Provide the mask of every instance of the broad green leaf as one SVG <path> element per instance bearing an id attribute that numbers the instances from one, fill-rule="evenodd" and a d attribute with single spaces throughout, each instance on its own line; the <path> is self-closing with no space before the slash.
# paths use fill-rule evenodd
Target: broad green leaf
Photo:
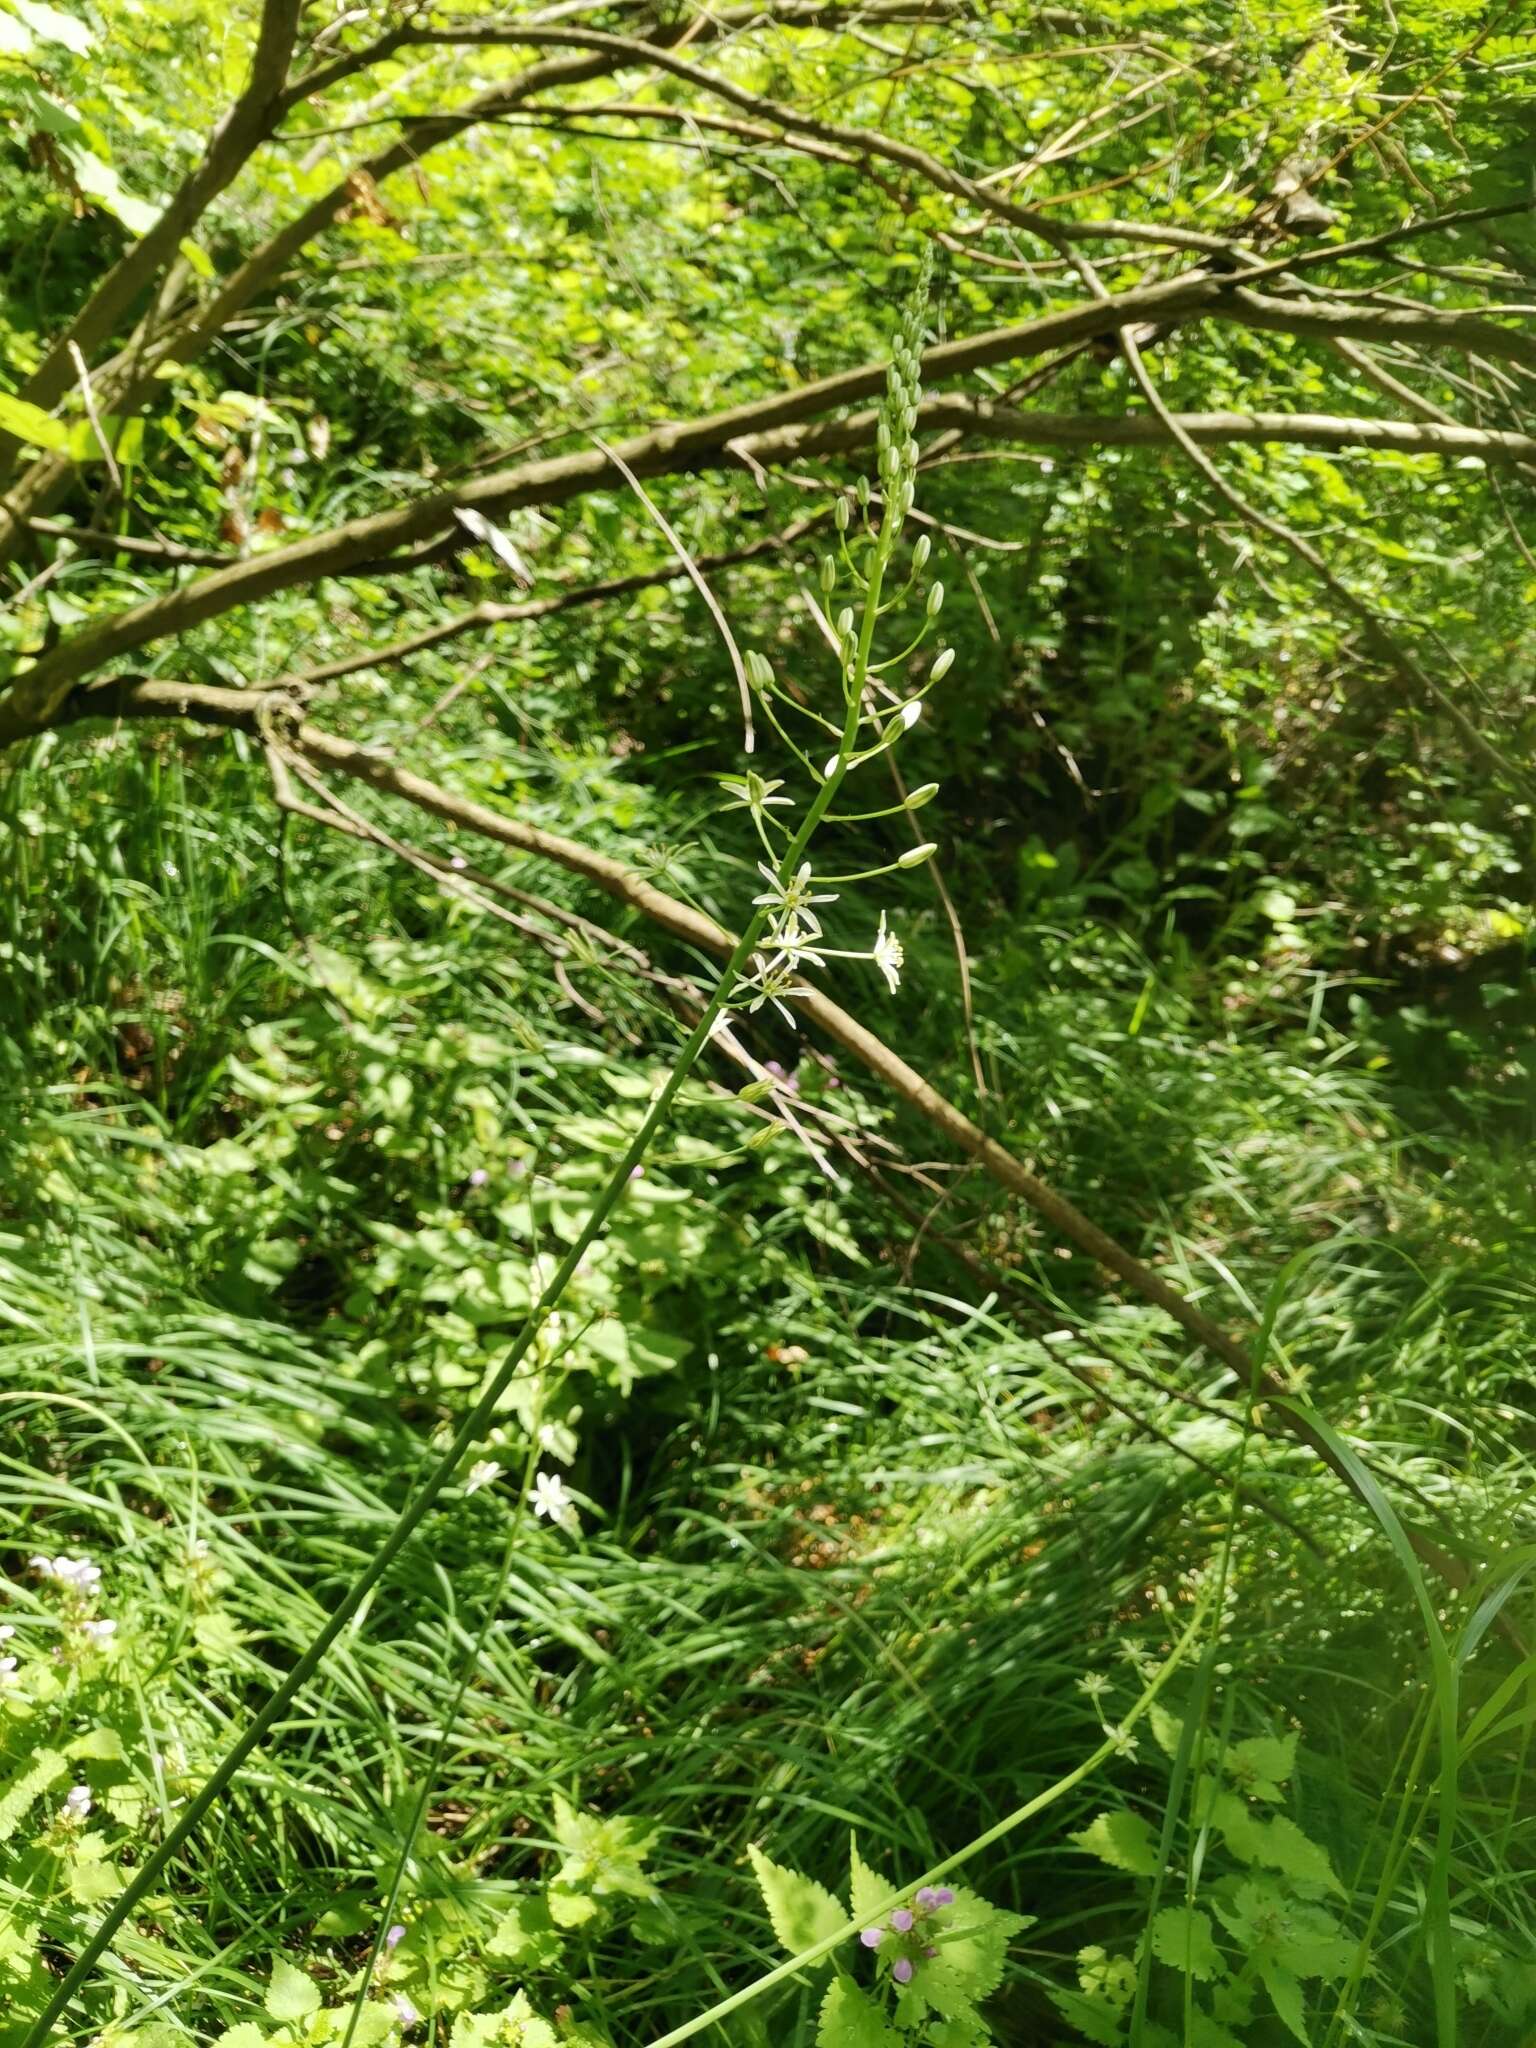
<path id="1" fill-rule="evenodd" d="M 749 1857 L 775 1933 L 783 1948 L 795 1955 L 835 1935 L 849 1917 L 837 1899 L 819 1883 L 771 1861 L 755 1845 L 749 1848 Z"/>
<path id="2" fill-rule="evenodd" d="M 1306 2025 L 1303 1994 L 1297 1979 L 1270 1957 L 1261 1953 L 1257 1959 L 1257 1968 L 1273 2002 L 1277 2015 L 1303 2048 L 1309 2048 L 1310 2040 Z"/>
<path id="3" fill-rule="evenodd" d="M 1095 1944 L 1079 1950 L 1076 1960 L 1079 1983 L 1085 1995 L 1103 2000 L 1117 2008 L 1128 2006 L 1134 1998 L 1138 1975 L 1135 1961 L 1128 1955 L 1111 1956 L 1102 1946 Z"/>
<path id="4" fill-rule="evenodd" d="M 1162 1909 L 1153 1919 L 1151 1933 L 1153 1953 L 1157 1959 L 1178 1972 L 1206 1982 L 1225 1973 L 1225 1964 L 1215 1942 L 1210 1918 L 1202 1909 L 1183 1906 Z"/>
<path id="5" fill-rule="evenodd" d="M 816 2037 L 816 2048 L 901 2048 L 901 2037 L 889 2023 L 881 2006 L 848 1978 L 838 1977 L 831 1984 L 822 2005 Z"/>
<path id="6" fill-rule="evenodd" d="M 121 1737 L 116 1729 L 108 1727 L 97 1727 L 82 1734 L 69 1743 L 65 1752 L 70 1758 L 100 1761 L 123 1761 L 125 1754 Z"/>
<path id="7" fill-rule="evenodd" d="M 66 1776 L 68 1769 L 65 1758 L 57 1752 L 43 1749 L 11 1779 L 0 1796 L 0 1842 L 7 1840 L 15 1831 L 38 1798 Z"/>
<path id="8" fill-rule="evenodd" d="M 1252 1797 L 1276 1803 L 1284 1797 L 1282 1787 L 1294 1773 L 1297 1738 L 1294 1732 L 1282 1737 L 1255 1737 L 1237 1743 L 1227 1752 L 1223 1767 L 1239 1788 Z"/>
<path id="9" fill-rule="evenodd" d="M 266 2048 L 267 2037 L 255 2023 L 247 2021 L 229 2027 L 215 2038 L 212 2048 Z"/>
<path id="10" fill-rule="evenodd" d="M 320 2008 L 322 2001 L 320 1990 L 313 1980 L 281 1956 L 273 1958 L 269 1985 L 264 2000 L 265 2009 L 271 2018 L 280 2022 L 296 2022 L 306 2019 Z"/>
<path id="11" fill-rule="evenodd" d="M 1182 1740 L 1183 1720 L 1155 1702 L 1148 1711 L 1148 1720 L 1157 1743 L 1170 1758 L 1176 1758 Z"/>
<path id="12" fill-rule="evenodd" d="M 532 1969 L 547 1967 L 559 1956 L 561 1943 L 548 1900 L 535 1894 L 515 1901 L 502 1917 L 486 1944 L 486 1954 Z"/>
<path id="13" fill-rule="evenodd" d="M 1285 1815 L 1278 1815 L 1263 1827 L 1262 1846 L 1256 1853 L 1256 1860 L 1302 1883 L 1311 1884 L 1342 1894 L 1343 1889 L 1334 1873 L 1326 1851 L 1304 1834 L 1300 1828 Z"/>
<path id="14" fill-rule="evenodd" d="M 76 54 L 83 54 L 91 48 L 93 38 L 90 29 L 80 20 L 41 0 L 8 0 L 8 6 L 34 36 L 44 41 L 64 46 Z"/>
<path id="15" fill-rule="evenodd" d="M 868 1868 L 860 1855 L 856 1838 L 850 1837 L 850 1891 L 853 1917 L 866 1924 L 873 1923 L 882 1900 L 895 1888 Z"/>
<path id="16" fill-rule="evenodd" d="M 159 217 L 162 208 L 127 191 L 115 170 L 91 149 L 72 141 L 64 145 L 70 168 L 81 191 L 111 213 L 135 236 L 143 236 Z"/>
<path id="17" fill-rule="evenodd" d="M 0 394 L 0 429 L 27 445 L 51 452 L 66 452 L 70 444 L 70 429 L 66 423 L 56 419 L 35 405 L 10 395 Z"/>
<path id="18" fill-rule="evenodd" d="M 1100 1814 L 1088 1827 L 1073 1834 L 1069 1838 L 1081 1848 L 1114 1867 L 1139 1876 L 1155 1876 L 1160 1867 L 1156 1841 L 1148 1821 L 1124 1809 L 1113 1809 Z"/>
<path id="19" fill-rule="evenodd" d="M 1123 2012 L 1081 1993 L 1058 1987 L 1048 1987 L 1048 1995 L 1052 2003 L 1067 2021 L 1088 2041 L 1096 2044 L 1096 2048 L 1120 2048 L 1125 2039 Z"/>
<path id="20" fill-rule="evenodd" d="M 988 1903 L 973 1893 L 962 1889 L 956 1892 L 955 1902 L 939 1915 L 935 1939 L 940 1954 L 922 1963 L 910 1987 L 934 2010 L 949 2018 L 966 2017 L 995 1990 L 1002 1978 L 1009 1941 L 1032 1922 Z"/>

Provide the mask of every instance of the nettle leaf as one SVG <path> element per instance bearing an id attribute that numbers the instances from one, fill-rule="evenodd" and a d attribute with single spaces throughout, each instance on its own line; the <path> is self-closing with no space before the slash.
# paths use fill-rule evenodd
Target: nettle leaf
<path id="1" fill-rule="evenodd" d="M 1181 1973 L 1206 1981 L 1225 1974 L 1225 1964 L 1216 1945 L 1210 1918 L 1202 1909 L 1183 1906 L 1162 1909 L 1153 1919 L 1151 1930 L 1152 1950 L 1158 1960 Z"/>
<path id="2" fill-rule="evenodd" d="M 1287 1816 L 1279 1815 L 1263 1826 L 1261 1844 L 1254 1859 L 1299 1882 L 1318 1886 L 1342 1895 L 1343 1888 L 1334 1873 L 1327 1852 L 1303 1833 Z"/>
<path id="3" fill-rule="evenodd" d="M 1281 1801 L 1284 1796 L 1282 1787 L 1294 1773 L 1297 1735 L 1293 1732 L 1283 1737 L 1262 1736 L 1240 1741 L 1229 1750 L 1224 1760 L 1224 1767 L 1229 1777 L 1251 1797 L 1273 1802 Z"/>
<path id="4" fill-rule="evenodd" d="M 239 2023 L 226 2029 L 214 2039 L 213 2048 L 266 2048 L 267 2037 L 255 2023 L 247 2021 Z"/>
<path id="5" fill-rule="evenodd" d="M 11 1836 L 38 1798 L 68 1774 L 66 1759 L 57 1752 L 45 1749 L 37 1753 L 33 1760 L 11 1779 L 0 1797 L 0 1843 Z"/>
<path id="6" fill-rule="evenodd" d="M 996 1989 L 1004 1970 L 1008 1945 L 1017 1933 L 1033 1923 L 1029 1919 L 993 1906 L 967 1890 L 957 1890 L 955 1900 L 937 1923 L 934 1937 L 940 1954 L 921 1963 L 909 1988 L 946 2019 L 970 2019 L 980 2003 Z"/>
<path id="7" fill-rule="evenodd" d="M 1113 2007 L 1122 2008 L 1129 2006 L 1135 1995 L 1138 1974 L 1135 1962 L 1128 1956 L 1111 1956 L 1102 1946 L 1095 1944 L 1079 1950 L 1076 1960 L 1079 1982 L 1085 1995 L 1104 2000 Z"/>
<path id="8" fill-rule="evenodd" d="M 901 2038 L 889 2023 L 882 2006 L 849 1979 L 838 1977 L 830 1986 L 821 2007 L 815 2048 L 901 2048 Z"/>
<path id="9" fill-rule="evenodd" d="M 941 2020 L 930 2025 L 926 2038 L 931 2048 L 985 2048 L 991 2037 L 984 2025 L 977 2020 Z"/>
<path id="10" fill-rule="evenodd" d="M 1269 1993 L 1278 2016 L 1295 2038 L 1307 2048 L 1310 2040 L 1306 2026 L 1303 1994 L 1297 1979 L 1281 1966 L 1273 1957 L 1260 1953 L 1256 1960 L 1258 1971 Z"/>
<path id="11" fill-rule="evenodd" d="M 273 1957 L 269 1986 L 263 2003 L 269 2017 L 280 2022 L 296 2022 L 308 2018 L 320 2008 L 322 2001 L 319 1987 L 306 1975 L 283 1957 Z"/>
<path id="12" fill-rule="evenodd" d="M 1282 1937 L 1276 1944 L 1275 1955 L 1282 1966 L 1300 1978 L 1320 1977 L 1330 1981 L 1347 1975 L 1355 1960 L 1356 1944 L 1342 1929 L 1335 1916 L 1319 1905 L 1300 1901 L 1291 1903 Z"/>
<path id="13" fill-rule="evenodd" d="M 1216 2019 L 1198 2008 L 1191 2010 L 1189 2031 L 1187 2038 L 1188 2048 L 1245 2048 L 1245 2044 Z"/>
<path id="14" fill-rule="evenodd" d="M 865 1865 L 859 1853 L 856 1838 L 850 1837 L 850 1887 L 852 1907 L 852 1916 L 864 1924 L 872 1924 L 878 1915 L 878 1908 L 894 1888 Z"/>
<path id="15" fill-rule="evenodd" d="M 1125 2039 L 1123 2013 L 1081 1993 L 1050 1986 L 1047 1993 L 1052 2003 L 1062 2015 L 1080 2034 L 1099 2048 L 1120 2048 Z"/>
<path id="16" fill-rule="evenodd" d="M 560 1954 L 561 1940 L 548 1901 L 534 1894 L 515 1901 L 502 1917 L 485 1945 L 487 1955 L 530 1968 L 542 1968 L 553 1962 Z"/>
<path id="17" fill-rule="evenodd" d="M 655 1842 L 657 1830 L 623 1817 L 604 1818 L 578 1813 L 558 1794 L 554 1800 L 553 1834 L 565 1857 L 553 1881 L 563 1889 L 584 1888 L 599 1896 L 617 1892 L 649 1900 L 655 1888 L 640 1868 Z"/>
<path id="18" fill-rule="evenodd" d="M 749 1857 L 775 1933 L 782 1946 L 794 1955 L 836 1935 L 849 1917 L 838 1900 L 819 1883 L 769 1860 L 755 1845 L 749 1848 Z"/>
<path id="19" fill-rule="evenodd" d="M 1176 1758 L 1181 1744 L 1184 1726 L 1182 1719 L 1155 1703 L 1149 1708 L 1148 1719 L 1155 1741 L 1171 1759 Z"/>
<path id="20" fill-rule="evenodd" d="M 125 1753 L 121 1737 L 116 1729 L 103 1726 L 92 1729 L 76 1738 L 67 1745 L 65 1754 L 71 1758 L 101 1761 L 125 1761 Z"/>
<path id="21" fill-rule="evenodd" d="M 1069 1838 L 1081 1848 L 1114 1867 L 1139 1876 L 1155 1876 L 1160 1867 L 1156 1841 L 1148 1821 L 1122 1808 L 1101 1813 L 1088 1827 L 1073 1834 Z"/>

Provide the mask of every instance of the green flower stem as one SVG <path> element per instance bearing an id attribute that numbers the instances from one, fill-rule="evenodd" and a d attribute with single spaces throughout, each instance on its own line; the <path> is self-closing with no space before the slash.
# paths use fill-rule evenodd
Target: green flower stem
<path id="1" fill-rule="evenodd" d="M 948 1876 L 1088 1778 L 1122 1747 L 1124 1735 L 1147 1711 L 1199 1635 L 1211 1597 L 1208 1593 L 1200 1600 L 1191 1621 L 1146 1689 L 1114 1731 L 1079 1765 L 956 1852 L 890 1894 L 866 1915 L 846 1921 L 839 1929 L 653 2042 L 650 2048 L 674 2048 L 825 1957 L 922 1888 Z"/>
<path id="2" fill-rule="evenodd" d="M 246 1726 L 162 1841 L 116 1899 L 26 2035 L 20 2048 L 42 2048 L 119 1930 L 160 1881 L 165 1870 L 233 1782 L 244 1763 L 320 1667 L 329 1650 L 373 1593 L 455 1474 L 466 1452 L 485 1434 L 502 1397 L 547 1318 L 555 1308 L 661 1128 L 682 1085 L 704 1049 L 770 919 L 765 907 L 747 924 L 712 995 L 640 1127 L 603 1190 L 583 1228 L 536 1303 L 507 1356 L 461 1424 L 444 1454 L 406 1503 L 374 1557 L 357 1576 L 295 1665 Z M 834 798 L 855 745 L 882 578 L 891 550 L 883 535 L 876 549 L 854 665 L 845 679 L 847 707 L 838 754 L 779 867 L 781 884 L 793 877 L 812 836 Z"/>

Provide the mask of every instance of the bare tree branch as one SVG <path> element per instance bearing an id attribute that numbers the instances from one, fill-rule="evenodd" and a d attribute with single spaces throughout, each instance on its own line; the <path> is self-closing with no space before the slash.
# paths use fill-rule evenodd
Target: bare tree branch
<path id="1" fill-rule="evenodd" d="M 0 744 L 43 723 L 73 684 L 128 652 L 284 589 L 377 562 L 392 550 L 434 541 L 453 527 L 455 509 L 467 506 L 486 512 L 558 503 L 619 481 L 619 472 L 601 451 L 590 449 L 489 474 L 459 487 L 235 563 L 100 622 L 51 652 L 17 680 L 0 704 Z M 651 476 L 742 464 L 762 467 L 853 452 L 868 447 L 877 426 L 874 412 L 818 423 L 813 415 L 878 388 L 885 367 L 874 365 L 692 423 L 665 426 L 619 445 L 617 452 L 638 475 Z M 1396 449 L 1524 463 L 1536 458 L 1534 437 L 1420 421 L 1353 420 L 1324 415 L 1236 414 L 1191 415 L 1185 431 L 1203 443 L 1289 441 L 1329 448 Z M 1162 420 L 1092 415 L 1035 414 L 968 398 L 927 400 L 919 425 L 1042 446 L 1155 445 L 1169 436 Z M 1142 310 L 1194 309 L 1219 286 L 1209 280 L 1178 281 L 929 351 L 930 376 L 1004 357 L 1047 352 L 1092 327 Z"/>
<path id="2" fill-rule="evenodd" d="M 1099 1227 L 950 1103 L 921 1074 L 843 1008 L 815 990 L 792 999 L 797 1009 L 918 1115 L 947 1137 L 995 1182 L 1030 1207 L 1057 1237 L 1071 1244 L 1160 1311 L 1232 1372 L 1238 1399 L 1278 1400 L 1289 1392 L 1285 1384 L 1196 1303 Z M 463 830 L 562 866 L 704 955 L 728 957 L 736 941 L 716 920 L 660 890 L 624 863 L 564 837 L 500 814 L 401 768 L 388 756 L 305 723 L 286 735 L 283 750 L 316 768 L 356 780 Z M 243 692 L 130 678 L 77 694 L 68 707 L 68 717 L 182 717 L 261 734 L 291 701 L 285 691 Z M 1354 1491 L 1354 1477 L 1298 1411 L 1279 1406 L 1272 1422 L 1303 1443 Z M 1408 1528 L 1416 1552 L 1453 1587 L 1467 1584 L 1468 1568 L 1425 1531 Z"/>

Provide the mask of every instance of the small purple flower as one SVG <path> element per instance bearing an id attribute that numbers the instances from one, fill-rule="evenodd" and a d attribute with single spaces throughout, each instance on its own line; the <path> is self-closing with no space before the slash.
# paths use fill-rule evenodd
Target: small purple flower
<path id="1" fill-rule="evenodd" d="M 899 1908 L 892 1911 L 889 1917 L 891 1926 L 900 1933 L 906 1933 L 910 1931 L 914 1923 L 914 1914 L 910 1909 Z"/>
<path id="2" fill-rule="evenodd" d="M 936 1946 L 930 1944 L 925 1947 L 924 1952 L 925 1958 L 931 1959 L 937 1956 L 939 1952 Z"/>
<path id="3" fill-rule="evenodd" d="M 468 1177 L 468 1184 L 475 1189 L 484 1186 L 489 1180 L 489 1171 L 481 1166 L 472 1171 Z"/>
<path id="4" fill-rule="evenodd" d="M 884 1937 L 884 1930 L 881 1926 L 863 1930 L 859 1938 L 862 1945 L 871 1950 L 878 1948 Z"/>
<path id="5" fill-rule="evenodd" d="M 628 1178 L 632 1181 L 645 1177 L 646 1170 L 644 1164 L 637 1164 L 631 1168 Z"/>
<path id="6" fill-rule="evenodd" d="M 395 1924 L 388 1929 L 384 1937 L 384 1946 L 386 1950 L 392 1952 L 399 1944 L 406 1934 L 406 1929 L 403 1924 Z"/>
<path id="7" fill-rule="evenodd" d="M 902 1956 L 897 1959 L 892 1966 L 892 1975 L 895 1981 L 904 1985 L 910 1981 L 914 1973 L 914 1964 L 909 1958 Z"/>
<path id="8" fill-rule="evenodd" d="M 955 1894 L 949 1887 L 921 1887 L 916 1895 L 917 1906 L 924 1912 L 935 1911 L 953 1903 Z"/>

